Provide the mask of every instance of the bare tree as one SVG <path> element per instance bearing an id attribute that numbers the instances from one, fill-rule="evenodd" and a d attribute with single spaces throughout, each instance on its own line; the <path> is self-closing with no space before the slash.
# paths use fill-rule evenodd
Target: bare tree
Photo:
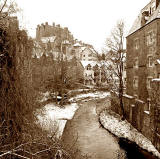
<path id="1" fill-rule="evenodd" d="M 125 116 L 123 100 L 124 81 L 123 80 L 124 62 L 125 58 L 124 41 L 125 40 L 124 33 L 124 23 L 123 21 L 119 21 L 116 26 L 111 33 L 111 35 L 106 41 L 106 47 L 107 47 L 109 51 L 109 55 L 106 59 L 107 62 L 108 60 L 107 68 L 109 72 L 110 70 L 111 76 L 113 82 L 114 90 L 111 90 L 117 93 L 118 93 L 119 103 L 122 113 L 122 117 L 124 117 Z M 116 79 L 118 80 L 115 80 Z"/>
<path id="2" fill-rule="evenodd" d="M 6 17 L 16 13 L 21 10 L 19 9 L 16 2 L 12 0 L 1 0 L 0 5 L 0 15 L 4 14 L 3 15 L 3 16 L 0 17 L 2 18 L 6 18 Z"/>

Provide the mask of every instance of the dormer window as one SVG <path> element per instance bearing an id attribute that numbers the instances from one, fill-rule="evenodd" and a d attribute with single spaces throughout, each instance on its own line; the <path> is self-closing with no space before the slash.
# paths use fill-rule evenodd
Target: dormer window
<path id="1" fill-rule="evenodd" d="M 153 2 L 151 6 L 151 15 L 156 9 L 156 2 Z"/>
<path id="2" fill-rule="evenodd" d="M 142 15 L 141 24 L 142 26 L 145 25 L 148 20 L 149 14 L 150 16 L 150 11 L 147 11 L 147 10 L 143 12 Z"/>

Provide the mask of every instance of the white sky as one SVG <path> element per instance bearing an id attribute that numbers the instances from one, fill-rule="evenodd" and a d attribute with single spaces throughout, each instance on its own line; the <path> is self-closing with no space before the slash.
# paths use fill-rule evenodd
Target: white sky
<path id="1" fill-rule="evenodd" d="M 29 31 L 29 35 L 33 37 L 35 36 L 35 30 L 37 25 L 43 23 L 47 22 L 51 25 L 54 21 L 56 25 L 59 24 L 63 27 L 68 27 L 71 32 L 75 38 L 84 42 L 91 44 L 99 51 L 101 51 L 101 49 L 104 45 L 105 39 L 109 36 L 111 31 L 116 24 L 119 19 L 123 19 L 126 24 L 126 31 L 128 31 L 140 11 L 146 4 L 150 2 L 150 0 L 110 0 L 112 1 L 106 0 L 16 0 L 19 6 L 23 11 L 23 26 Z"/>

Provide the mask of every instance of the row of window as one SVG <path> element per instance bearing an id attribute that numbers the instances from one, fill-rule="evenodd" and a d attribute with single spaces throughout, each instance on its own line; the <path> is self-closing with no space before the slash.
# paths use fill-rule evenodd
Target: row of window
<path id="1" fill-rule="evenodd" d="M 149 46 L 154 44 L 156 40 L 156 38 L 155 34 L 153 30 L 152 30 L 148 32 L 146 36 L 146 45 Z M 139 38 L 135 38 L 134 41 L 134 49 L 137 50 L 140 48 L 140 39 Z"/>
<path id="2" fill-rule="evenodd" d="M 153 57 L 154 56 L 148 56 L 147 59 L 147 67 L 153 67 L 154 66 Z M 134 68 L 138 68 L 139 66 L 138 58 L 137 56 L 134 60 L 133 66 Z"/>
<path id="3" fill-rule="evenodd" d="M 152 77 L 148 77 L 146 81 L 147 88 L 150 89 L 151 89 L 151 85 L 153 77 L 152 79 Z M 138 88 L 138 77 L 136 75 L 133 79 L 133 86 L 134 88 Z"/>

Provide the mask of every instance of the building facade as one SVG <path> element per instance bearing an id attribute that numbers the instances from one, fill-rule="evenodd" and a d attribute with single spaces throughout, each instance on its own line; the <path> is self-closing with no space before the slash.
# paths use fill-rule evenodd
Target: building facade
<path id="1" fill-rule="evenodd" d="M 150 3 L 145 6 L 141 11 L 134 23 L 127 37 L 127 58 L 126 56 L 127 79 L 126 88 L 127 98 L 124 99 L 127 115 L 128 120 L 140 131 L 148 138 L 152 141 L 152 143 L 156 146 L 159 151 L 160 149 L 160 133 L 159 128 L 155 128 L 153 122 L 158 122 L 154 120 L 153 107 L 151 103 L 153 89 L 152 84 L 153 79 L 159 78 L 159 70 L 160 48 L 160 4 L 159 0 L 151 0 Z"/>

